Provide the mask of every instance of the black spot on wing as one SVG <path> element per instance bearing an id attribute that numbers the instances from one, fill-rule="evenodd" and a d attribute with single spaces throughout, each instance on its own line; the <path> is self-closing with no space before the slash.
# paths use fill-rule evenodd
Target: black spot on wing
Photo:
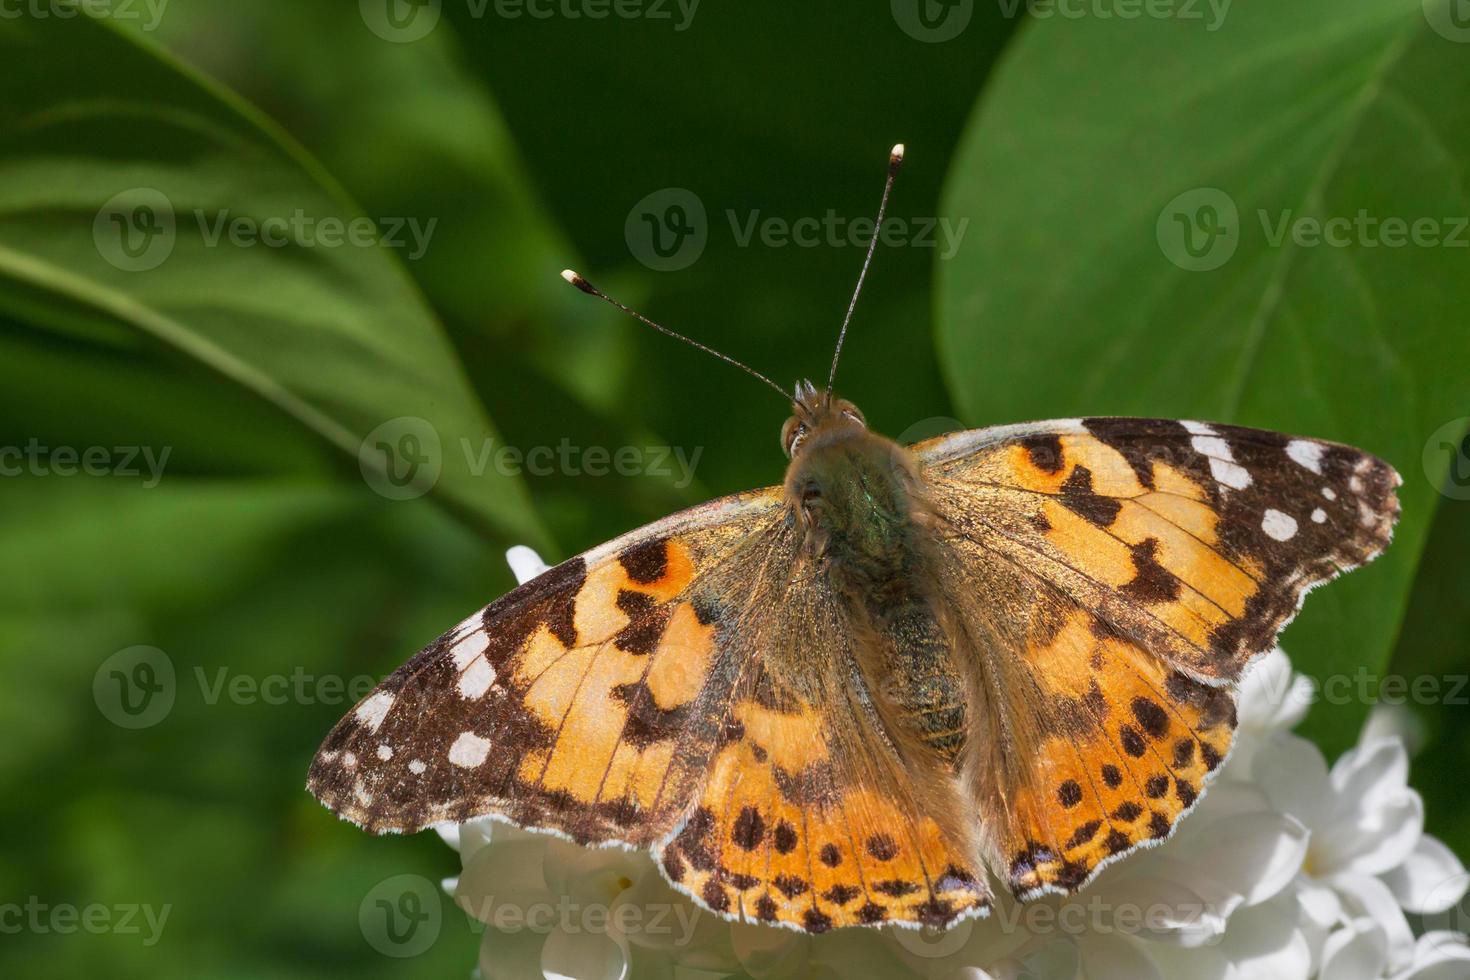
<path id="1" fill-rule="evenodd" d="M 1077 466 L 1061 487 L 1060 503 L 1090 522 L 1101 527 L 1106 527 L 1112 524 L 1121 509 L 1121 502 L 1115 499 L 1099 495 L 1093 489 L 1092 474 L 1086 467 Z"/>

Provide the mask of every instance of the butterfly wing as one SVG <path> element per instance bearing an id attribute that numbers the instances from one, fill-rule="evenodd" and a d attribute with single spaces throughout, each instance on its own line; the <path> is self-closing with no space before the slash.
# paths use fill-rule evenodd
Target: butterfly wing
<path id="1" fill-rule="evenodd" d="M 652 848 L 671 882 L 723 916 L 793 925 L 811 931 L 854 923 L 942 922 L 984 906 L 987 897 L 974 863 L 945 845 L 892 749 L 875 731 L 861 691 L 844 683 L 854 670 L 834 603 L 819 577 L 800 567 L 793 528 L 779 488 L 709 503 L 642 529 L 547 571 L 444 635 L 383 682 L 332 730 L 311 766 L 309 788 L 330 810 L 374 832 L 407 831 L 488 814 L 590 843 Z"/>
<path id="2" fill-rule="evenodd" d="M 1231 684 L 1254 657 L 1268 650 L 1309 589 L 1375 557 L 1388 543 L 1397 514 L 1398 475 L 1383 461 L 1348 446 L 1223 425 L 1131 419 L 1086 419 L 956 433 L 913 447 L 925 470 L 944 538 L 942 582 L 973 642 L 981 719 L 969 764 L 992 863 L 1019 895 L 1075 891 L 1111 860 L 1168 835 L 1230 748 L 1236 718 Z"/>

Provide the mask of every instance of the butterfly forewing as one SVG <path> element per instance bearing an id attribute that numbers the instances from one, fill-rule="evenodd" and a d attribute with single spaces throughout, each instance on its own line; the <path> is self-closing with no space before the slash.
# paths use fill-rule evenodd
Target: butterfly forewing
<path id="1" fill-rule="evenodd" d="M 1130 419 L 1085 419 L 953 434 L 914 447 L 924 464 L 949 545 L 946 579 L 951 601 L 977 640 L 974 668 L 988 712 L 990 738 L 976 740 L 969 762 L 980 799 L 992 866 L 1019 894 L 1077 890 L 1106 862 L 1168 835 L 1229 751 L 1235 723 L 1233 682 L 1252 658 L 1268 650 L 1310 588 L 1376 556 L 1387 545 L 1397 513 L 1397 474 L 1386 463 L 1351 447 L 1232 426 Z"/>

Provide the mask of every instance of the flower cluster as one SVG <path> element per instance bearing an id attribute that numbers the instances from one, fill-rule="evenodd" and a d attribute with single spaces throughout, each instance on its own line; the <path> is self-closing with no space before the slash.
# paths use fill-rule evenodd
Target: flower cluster
<path id="1" fill-rule="evenodd" d="M 1311 704 L 1313 688 L 1278 649 L 1257 663 L 1241 686 L 1237 746 L 1198 808 L 1167 841 L 1111 866 L 1080 894 L 1017 904 L 999 886 L 991 915 L 944 930 L 845 929 L 819 936 L 723 920 L 671 889 L 646 853 L 589 849 L 485 819 L 441 831 L 460 853 L 464 872 L 445 886 L 465 912 L 486 924 L 477 971 L 486 980 L 584 980 L 746 978 L 922 978 L 926 980 L 1160 980 L 1164 978 L 1310 980 L 1463 980 L 1470 977 L 1470 948 L 1455 915 L 1470 883 L 1465 867 L 1445 845 L 1423 832 L 1423 800 L 1407 784 L 1408 752 L 1390 720 L 1376 716 L 1359 742 L 1330 768 L 1314 744 L 1290 732 Z M 546 568 L 529 549 L 513 549 L 507 559 L 522 582 Z"/>

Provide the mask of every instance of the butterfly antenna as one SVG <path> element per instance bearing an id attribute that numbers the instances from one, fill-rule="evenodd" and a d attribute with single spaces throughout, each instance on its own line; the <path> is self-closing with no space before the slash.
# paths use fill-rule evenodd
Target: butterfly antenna
<path id="1" fill-rule="evenodd" d="M 845 316 L 834 353 L 828 379 L 827 390 L 830 397 L 839 359 L 848 329 L 851 320 L 879 239 L 890 194 L 903 159 L 905 149 L 903 144 L 896 144 L 891 151 L 887 176 L 873 232 L 853 295 Z"/>
<path id="2" fill-rule="evenodd" d="M 774 389 L 787 402 L 791 402 L 791 395 L 766 376 L 740 361 L 657 323 L 604 293 L 579 274 L 569 269 L 561 273 L 563 279 L 584 292 L 602 300 L 657 331 L 696 348 L 744 371 Z"/>

